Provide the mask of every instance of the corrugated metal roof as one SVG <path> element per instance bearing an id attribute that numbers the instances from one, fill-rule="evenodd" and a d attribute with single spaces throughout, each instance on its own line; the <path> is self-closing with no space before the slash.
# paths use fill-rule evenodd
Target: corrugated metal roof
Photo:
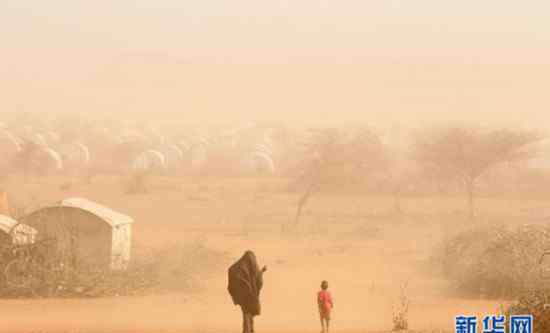
<path id="1" fill-rule="evenodd" d="M 19 223 L 10 217 L 5 215 L 0 215 L 0 230 L 4 232 L 9 234 L 11 229 L 16 225 Z"/>
<path id="2" fill-rule="evenodd" d="M 82 209 L 91 213 L 97 216 L 109 224 L 113 227 L 121 225 L 130 224 L 134 222 L 132 218 L 126 215 L 117 212 L 107 207 L 84 198 L 68 198 L 60 201 L 60 206 L 65 207 L 73 207 Z"/>

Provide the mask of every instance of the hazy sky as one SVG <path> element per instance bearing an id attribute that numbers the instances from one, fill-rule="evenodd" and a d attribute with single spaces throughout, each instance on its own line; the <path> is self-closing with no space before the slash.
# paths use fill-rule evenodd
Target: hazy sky
<path id="1" fill-rule="evenodd" d="M 82 1 L 68 0 L 0 0 L 0 88 L 2 92 L 0 108 L 4 110 L 105 112 L 122 111 L 157 114 L 170 113 L 197 120 L 218 119 L 348 120 L 370 122 L 391 118 L 418 122 L 459 119 L 486 121 L 495 117 L 502 121 L 540 123 L 549 111 L 550 61 L 550 2 L 539 0 L 522 1 L 512 0 L 361 0 L 315 1 L 311 0 L 277 1 L 240 0 L 226 1 L 204 0 L 151 0 L 147 1 L 111 0 Z"/>

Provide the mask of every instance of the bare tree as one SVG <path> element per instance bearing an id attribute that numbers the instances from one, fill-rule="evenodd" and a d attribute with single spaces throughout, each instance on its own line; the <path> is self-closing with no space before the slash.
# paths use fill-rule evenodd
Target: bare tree
<path id="1" fill-rule="evenodd" d="M 343 134 L 339 131 L 335 129 L 324 129 L 320 130 L 310 130 L 309 137 L 303 147 L 302 153 L 304 158 L 300 161 L 299 170 L 298 186 L 304 186 L 304 191 L 298 201 L 294 224 L 297 225 L 301 217 L 303 208 L 308 202 L 313 194 L 317 192 L 323 183 L 327 182 L 331 175 L 331 169 L 338 164 L 344 163 L 340 159 L 343 143 Z"/>
<path id="2" fill-rule="evenodd" d="M 470 127 L 452 127 L 425 131 L 417 135 L 414 146 L 414 153 L 416 158 L 429 173 L 457 181 L 464 189 L 467 196 L 469 215 L 472 220 L 475 216 L 475 209 L 476 183 L 479 178 L 495 167 L 504 163 L 529 159 L 533 153 L 527 149 L 529 145 L 541 139 L 541 136 L 534 132 L 503 129 L 493 130 L 486 130 Z"/>
<path id="3" fill-rule="evenodd" d="M 295 218 L 295 226 L 299 223 L 302 211 L 313 195 L 323 188 L 346 185 L 360 181 L 373 171 L 380 167 L 384 160 L 384 148 L 378 136 L 370 130 L 362 130 L 354 135 L 349 136 L 338 130 L 330 129 L 311 130 L 301 153 L 303 157 L 299 167 L 300 171 L 297 183 L 303 188 L 303 192 L 298 202 Z"/>

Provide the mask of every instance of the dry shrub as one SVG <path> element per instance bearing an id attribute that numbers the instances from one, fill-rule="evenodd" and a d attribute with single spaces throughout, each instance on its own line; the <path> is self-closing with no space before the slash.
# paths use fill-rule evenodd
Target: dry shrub
<path id="1" fill-rule="evenodd" d="M 533 332 L 550 332 L 550 289 L 537 289 L 526 293 L 518 299 L 518 301 L 510 306 L 507 311 L 507 316 L 512 315 L 526 315 L 530 314 L 533 315 Z"/>
<path id="2" fill-rule="evenodd" d="M 550 226 L 542 225 L 524 225 L 520 227 L 513 228 L 497 225 L 486 225 L 476 227 L 462 232 L 446 241 L 440 246 L 434 259 L 444 275 L 454 283 L 456 289 L 464 294 L 473 294 L 496 298 L 517 296 L 542 283 L 538 261 L 550 244 Z"/>
<path id="3" fill-rule="evenodd" d="M 130 263 L 127 269 L 123 271 L 110 271 L 96 272 L 96 280 L 92 288 L 87 290 L 87 296 L 101 296 L 146 294 L 154 292 L 176 291 L 195 292 L 204 287 L 201 283 L 206 278 L 223 262 L 223 256 L 220 252 L 207 248 L 200 240 L 185 245 L 175 244 L 158 250 L 140 251 L 134 248 L 134 258 Z M 89 278 L 91 274 L 83 274 L 81 281 L 86 283 L 85 277 Z"/>
<path id="4" fill-rule="evenodd" d="M 125 270 L 116 270 L 87 266 L 81 263 L 73 264 L 68 264 L 65 257 L 52 255 L 53 251 L 42 251 L 40 242 L 31 247 L 25 246 L 14 246 L 1 252 L 9 254 L 18 251 L 16 256 L 3 256 L 0 265 L 2 272 L 0 291 L 0 297 L 96 297 L 130 295 L 140 295 L 163 291 L 195 291 L 202 287 L 200 283 L 220 264 L 224 262 L 222 254 L 206 247 L 201 240 L 183 245 L 174 245 L 158 250 L 146 250 L 138 248 L 133 248 L 133 257 Z M 17 282 L 9 284 L 8 279 Z M 48 252 L 48 257 L 42 254 Z M 18 270 L 17 265 L 22 265 Z"/>
<path id="5" fill-rule="evenodd" d="M 406 283 L 401 286 L 400 295 L 397 304 L 394 304 L 392 317 L 393 323 L 393 327 L 392 331 L 401 331 L 408 330 L 408 316 L 410 301 L 406 293 L 407 283 Z"/>

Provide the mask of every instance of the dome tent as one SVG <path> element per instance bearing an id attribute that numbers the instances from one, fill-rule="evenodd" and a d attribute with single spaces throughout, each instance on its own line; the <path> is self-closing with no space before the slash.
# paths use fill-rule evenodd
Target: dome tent
<path id="1" fill-rule="evenodd" d="M 69 198 L 52 205 L 41 208 L 22 218 L 21 221 L 37 230 L 39 239 L 56 239 L 55 248 L 51 250 L 70 254 L 68 259 L 73 264 L 80 264 L 104 268 L 119 269 L 124 269 L 130 260 L 131 238 L 131 226 L 134 222 L 132 218 L 112 210 L 102 205 L 83 198 Z"/>

